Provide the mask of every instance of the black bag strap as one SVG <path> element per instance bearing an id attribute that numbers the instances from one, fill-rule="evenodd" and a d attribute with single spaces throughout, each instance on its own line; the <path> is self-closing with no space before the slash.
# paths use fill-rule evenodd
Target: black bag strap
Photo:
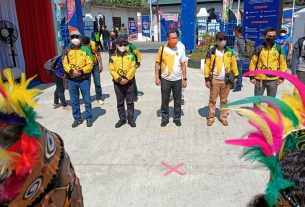
<path id="1" fill-rule="evenodd" d="M 163 56 L 164 46 L 162 46 L 160 58 L 160 64 L 159 77 L 161 80 L 162 66 L 162 62 Z"/>

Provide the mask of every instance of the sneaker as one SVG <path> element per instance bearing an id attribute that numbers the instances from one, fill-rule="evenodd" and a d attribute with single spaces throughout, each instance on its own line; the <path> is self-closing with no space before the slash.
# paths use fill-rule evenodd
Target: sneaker
<path id="1" fill-rule="evenodd" d="M 136 126 L 136 124 L 133 119 L 129 119 L 128 122 L 129 125 L 133 128 L 137 127 Z"/>
<path id="2" fill-rule="evenodd" d="M 212 126 L 214 122 L 214 120 L 212 119 L 208 119 L 207 122 L 207 126 Z"/>
<path id="3" fill-rule="evenodd" d="M 182 125 L 180 120 L 174 120 L 175 125 L 179 127 Z"/>
<path id="4" fill-rule="evenodd" d="M 78 120 L 80 121 L 74 121 L 72 125 L 72 128 L 76 128 L 77 127 L 83 123 L 83 120 Z"/>
<path id="5" fill-rule="evenodd" d="M 91 120 L 87 120 L 87 127 L 92 127 L 93 125 L 92 121 Z"/>
<path id="6" fill-rule="evenodd" d="M 99 100 L 97 101 L 100 106 L 101 104 L 101 106 L 105 104 L 106 103 L 102 100 Z"/>
<path id="7" fill-rule="evenodd" d="M 62 108 L 65 110 L 71 110 L 71 106 L 69 105 L 65 106 Z"/>
<path id="8" fill-rule="evenodd" d="M 170 122 L 168 121 L 162 121 L 161 123 L 161 127 L 163 127 L 168 126 L 166 125 Z"/>
<path id="9" fill-rule="evenodd" d="M 119 120 L 115 126 L 115 128 L 119 128 L 124 125 L 126 124 L 126 120 Z"/>
<path id="10" fill-rule="evenodd" d="M 228 122 L 225 118 L 225 120 L 220 120 L 220 121 L 224 126 L 228 126 Z"/>
<path id="11" fill-rule="evenodd" d="M 61 104 L 53 104 L 53 109 L 56 109 L 61 107 L 63 105 Z"/>
<path id="12" fill-rule="evenodd" d="M 241 88 L 237 88 L 233 90 L 233 92 L 237 92 L 241 91 Z"/>

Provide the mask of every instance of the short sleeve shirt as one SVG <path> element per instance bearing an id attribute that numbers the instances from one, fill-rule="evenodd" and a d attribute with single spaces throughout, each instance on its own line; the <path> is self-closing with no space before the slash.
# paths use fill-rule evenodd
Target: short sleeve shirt
<path id="1" fill-rule="evenodd" d="M 176 47 L 172 48 L 170 48 L 166 45 L 164 47 L 161 64 L 161 77 L 169 81 L 174 81 L 181 80 L 182 76 L 181 63 L 185 63 L 186 61 L 185 48 L 183 44 L 179 43 Z M 160 62 L 162 47 L 160 47 L 156 58 L 156 62 L 160 64 Z"/>

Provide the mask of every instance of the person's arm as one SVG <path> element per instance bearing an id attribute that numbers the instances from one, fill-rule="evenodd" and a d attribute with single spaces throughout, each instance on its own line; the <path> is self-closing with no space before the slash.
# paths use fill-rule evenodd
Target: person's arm
<path id="1" fill-rule="evenodd" d="M 136 71 L 136 61 L 134 56 L 132 55 L 131 61 L 130 62 L 129 67 L 127 71 L 126 77 L 128 80 L 129 81 L 133 79 L 135 75 Z"/>
<path id="2" fill-rule="evenodd" d="M 246 44 L 245 39 L 241 38 L 242 39 L 239 39 L 237 43 L 238 43 L 237 46 L 238 44 L 239 51 L 238 52 L 244 57 L 246 57 L 245 44 Z"/>
<path id="3" fill-rule="evenodd" d="M 102 59 L 101 54 L 100 52 L 97 52 L 96 55 L 99 65 L 99 69 L 101 73 L 103 70 L 103 63 Z"/>
<path id="4" fill-rule="evenodd" d="M 161 66 L 162 62 L 160 62 L 162 47 L 160 47 L 158 51 L 158 52 L 155 62 L 155 83 L 158 87 L 161 84 L 159 74 L 160 74 Z"/>
<path id="5" fill-rule="evenodd" d="M 258 48 L 255 49 L 250 62 L 249 67 L 249 71 L 253 71 L 257 69 L 257 67 L 256 69 L 259 60 L 258 53 Z M 254 84 L 256 83 L 255 77 L 253 76 L 249 76 L 251 82 Z"/>
<path id="6" fill-rule="evenodd" d="M 80 71 L 81 73 L 82 74 L 86 74 L 91 73 L 92 69 L 93 69 L 93 65 L 92 54 L 90 50 L 88 49 L 86 52 L 85 60 L 86 64 L 83 68 L 82 67 Z"/>
<path id="7" fill-rule="evenodd" d="M 211 62 L 212 55 L 211 51 L 208 51 L 206 55 L 205 61 L 204 72 L 205 83 L 207 88 L 210 88 L 211 86 L 211 73 L 212 69 Z"/>
<path id="8" fill-rule="evenodd" d="M 184 61 L 185 62 L 181 62 L 182 77 L 182 87 L 185 88 L 187 87 L 187 73 L 186 66 L 186 62 Z"/>
<path id="9" fill-rule="evenodd" d="M 109 71 L 114 81 L 119 82 L 122 80 L 122 77 L 120 76 L 115 68 L 114 62 L 112 57 L 111 56 L 109 63 Z"/>
<path id="10" fill-rule="evenodd" d="M 139 67 L 141 63 L 141 53 L 140 52 L 134 44 L 131 44 L 130 47 L 130 49 L 132 52 L 136 57 L 137 62 L 136 63 L 137 67 Z"/>
<path id="11" fill-rule="evenodd" d="M 295 75 L 296 75 L 297 67 L 298 63 L 299 51 L 299 47 L 298 40 L 294 45 L 293 49 L 292 62 L 292 74 Z"/>
<path id="12" fill-rule="evenodd" d="M 235 79 L 238 79 L 240 74 L 239 73 L 237 65 L 237 62 L 236 57 L 233 51 L 232 50 L 231 63 L 231 68 L 234 75 Z"/>
<path id="13" fill-rule="evenodd" d="M 284 47 L 281 47 L 280 56 L 280 70 L 284 72 L 286 72 L 288 67 L 287 66 L 286 58 L 285 56 L 285 52 L 283 48 Z"/>

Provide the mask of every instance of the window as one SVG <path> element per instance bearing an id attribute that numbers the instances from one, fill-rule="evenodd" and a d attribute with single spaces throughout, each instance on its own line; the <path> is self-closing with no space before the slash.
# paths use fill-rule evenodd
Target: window
<path id="1" fill-rule="evenodd" d="M 120 28 L 121 26 L 121 17 L 112 17 L 113 23 L 113 25 Z"/>

